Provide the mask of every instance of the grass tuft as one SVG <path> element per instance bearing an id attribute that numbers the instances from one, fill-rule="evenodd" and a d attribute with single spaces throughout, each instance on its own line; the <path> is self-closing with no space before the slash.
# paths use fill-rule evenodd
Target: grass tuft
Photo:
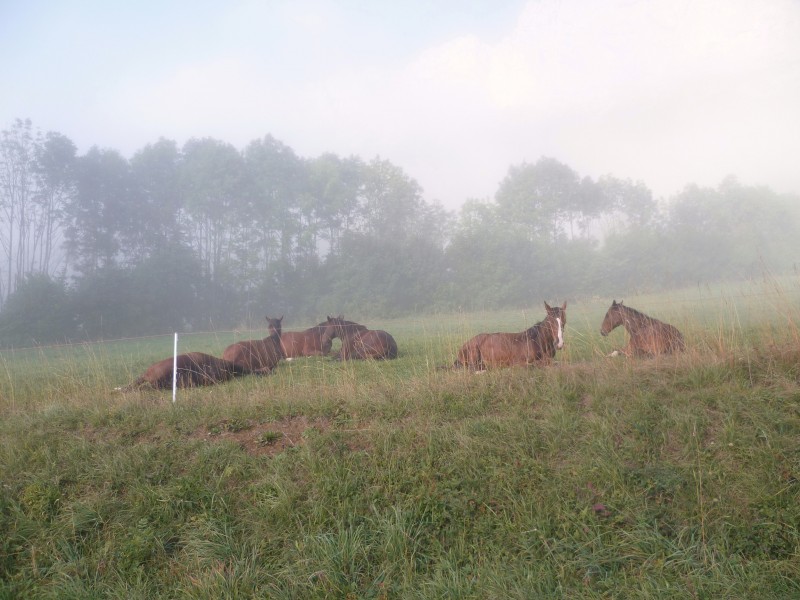
<path id="1" fill-rule="evenodd" d="M 684 355 L 637 361 L 606 356 L 625 342 L 623 331 L 602 339 L 597 331 L 607 303 L 570 301 L 567 345 L 553 367 L 499 370 L 479 375 L 437 367 L 450 363 L 460 343 L 480 330 L 520 331 L 536 320 L 518 312 L 442 315 L 371 324 L 394 333 L 402 352 L 395 362 L 339 363 L 319 357 L 282 363 L 271 377 L 247 377 L 219 386 L 180 391 L 175 405 L 168 391 L 112 392 L 165 353 L 154 340 L 3 352 L 0 364 L 0 597 L 150 597 L 395 598 L 800 597 L 800 351 L 793 283 L 769 281 L 764 288 L 687 291 L 670 298 L 632 297 L 625 302 L 681 327 L 690 347 Z M 183 340 L 190 348 L 217 353 L 232 340 L 219 333 Z"/>

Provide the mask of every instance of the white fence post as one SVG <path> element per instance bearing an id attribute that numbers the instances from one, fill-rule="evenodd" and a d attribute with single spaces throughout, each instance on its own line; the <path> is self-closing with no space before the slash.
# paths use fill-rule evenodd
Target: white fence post
<path id="1" fill-rule="evenodd" d="M 172 396 L 173 405 L 176 401 L 177 381 L 177 365 L 178 333 L 175 331 L 174 336 L 173 368 Z"/>

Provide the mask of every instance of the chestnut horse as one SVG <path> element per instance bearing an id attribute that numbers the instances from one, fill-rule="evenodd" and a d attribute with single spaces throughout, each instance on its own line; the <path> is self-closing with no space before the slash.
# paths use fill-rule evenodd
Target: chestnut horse
<path id="1" fill-rule="evenodd" d="M 684 338 L 678 329 L 671 325 L 646 315 L 635 309 L 623 305 L 622 301 L 613 300 L 602 323 L 600 331 L 601 335 L 606 336 L 615 328 L 622 325 L 628 333 L 630 338 L 628 345 L 623 350 L 611 352 L 610 356 L 615 356 L 621 353 L 627 356 L 652 356 L 682 351 L 685 349 Z"/>
<path id="2" fill-rule="evenodd" d="M 147 369 L 143 375 L 127 386 L 118 389 L 129 391 L 147 384 L 156 389 L 168 389 L 173 387 L 173 370 L 174 360 L 178 361 L 176 382 L 177 386 L 182 388 L 215 384 L 249 372 L 244 366 L 200 352 L 191 352 L 178 355 L 176 359 L 172 357 L 156 362 Z"/>
<path id="3" fill-rule="evenodd" d="M 284 353 L 281 342 L 281 331 L 282 317 L 278 318 L 266 317 L 268 324 L 269 336 L 260 340 L 250 340 L 237 342 L 227 347 L 223 353 L 222 358 L 243 367 L 248 373 L 261 374 L 270 374 L 280 360 L 284 358 Z"/>
<path id="4" fill-rule="evenodd" d="M 341 317 L 328 317 L 323 335 L 323 340 L 329 341 L 334 337 L 339 337 L 341 341 L 341 348 L 334 358 L 338 360 L 363 359 L 397 359 L 398 349 L 395 340 L 388 332 L 381 330 L 371 330 L 364 326 L 351 321 L 346 321 Z"/>
<path id="5" fill-rule="evenodd" d="M 555 356 L 557 349 L 563 348 L 564 342 L 563 331 L 566 324 L 566 302 L 560 307 L 552 307 L 545 301 L 546 315 L 545 319 L 526 330 L 519 333 L 482 333 L 473 337 L 460 348 L 454 366 L 479 371 L 491 368 L 538 364 L 548 364 Z"/>
<path id="6" fill-rule="evenodd" d="M 283 332 L 281 335 L 281 342 L 286 359 L 290 360 L 297 357 L 320 356 L 325 356 L 330 353 L 332 343 L 330 338 L 323 342 L 322 335 L 328 323 L 324 322 L 302 331 L 294 332 Z"/>

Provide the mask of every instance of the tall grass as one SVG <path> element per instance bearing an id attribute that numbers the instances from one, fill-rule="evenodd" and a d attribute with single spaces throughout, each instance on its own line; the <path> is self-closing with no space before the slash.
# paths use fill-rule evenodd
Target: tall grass
<path id="1" fill-rule="evenodd" d="M 624 302 L 681 328 L 690 347 L 683 356 L 644 360 L 609 359 L 606 354 L 625 343 L 621 329 L 602 339 L 598 328 L 610 300 L 569 301 L 566 346 L 555 366 L 544 369 L 508 369 L 477 375 L 438 367 L 451 363 L 459 344 L 478 331 L 520 331 L 544 317 L 538 302 L 526 311 L 441 315 L 366 324 L 393 332 L 401 351 L 397 361 L 336 363 L 325 358 L 283 362 L 273 377 L 247 377 L 214 387 L 180 391 L 174 406 L 169 393 L 150 391 L 121 394 L 110 391 L 171 351 L 171 338 L 6 352 L 0 360 L 0 597 L 541 598 L 800 598 L 800 348 L 797 344 L 798 292 L 796 280 L 767 280 L 733 288 L 687 290 L 667 296 L 631 296 Z M 260 331 L 183 336 L 181 348 L 219 353 L 235 337 L 263 337 Z"/>

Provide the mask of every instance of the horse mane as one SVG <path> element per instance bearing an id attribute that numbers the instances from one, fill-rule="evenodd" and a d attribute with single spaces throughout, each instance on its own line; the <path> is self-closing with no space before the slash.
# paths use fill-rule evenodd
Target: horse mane
<path id="1" fill-rule="evenodd" d="M 330 318 L 333 322 L 335 328 L 342 330 L 363 332 L 369 329 L 365 326 L 356 322 L 352 321 L 345 320 L 343 316 L 339 315 L 341 316 Z M 320 325 L 329 325 L 327 322 Z"/>
<path id="2" fill-rule="evenodd" d="M 354 335 L 358 333 L 362 333 L 368 331 L 367 327 L 361 324 L 355 322 L 349 321 L 343 321 L 335 326 L 337 331 L 341 336 L 345 336 Z"/>
<path id="3" fill-rule="evenodd" d="M 641 321 L 658 322 L 662 322 L 657 319 L 646 314 L 632 307 L 625 305 L 621 302 L 616 306 L 623 309 L 625 313 Z"/>
<path id="4" fill-rule="evenodd" d="M 535 324 L 523 332 L 522 331 L 523 336 L 529 340 L 533 340 L 538 339 L 541 331 L 544 326 L 546 319 L 545 319 Z"/>

